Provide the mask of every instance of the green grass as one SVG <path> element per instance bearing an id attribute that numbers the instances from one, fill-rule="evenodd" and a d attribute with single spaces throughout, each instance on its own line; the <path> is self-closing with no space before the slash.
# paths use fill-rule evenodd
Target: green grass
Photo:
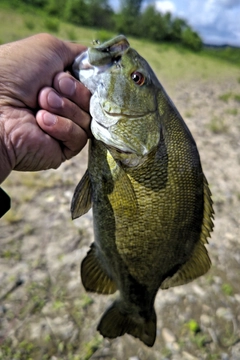
<path id="1" fill-rule="evenodd" d="M 228 102 L 231 97 L 232 97 L 232 93 L 230 92 L 226 92 L 228 93 L 225 93 L 219 96 L 219 99 L 225 102 Z"/>
<path id="2" fill-rule="evenodd" d="M 235 94 L 231 92 L 226 92 L 228 93 L 225 93 L 219 96 L 219 99 L 225 102 L 227 102 L 231 99 L 232 99 L 237 102 L 240 102 L 240 94 Z"/>
<path id="3" fill-rule="evenodd" d="M 233 97 L 235 101 L 240 102 L 240 94 L 234 94 Z"/>
<path id="4" fill-rule="evenodd" d="M 227 61 L 234 64 L 240 64 L 240 49 L 238 48 L 227 47 L 225 48 L 206 48 L 203 50 L 203 54 L 206 56 L 210 57 L 217 58 L 220 60 Z"/>
<path id="5" fill-rule="evenodd" d="M 226 58 L 218 56 L 213 57 L 212 50 L 204 50 L 198 53 L 195 53 L 179 45 L 175 45 L 167 43 L 154 43 L 146 40 L 129 38 L 132 47 L 136 48 L 147 60 L 153 68 L 162 83 L 174 84 L 184 78 L 185 81 L 191 80 L 202 81 L 214 79 L 221 81 L 222 78 L 229 76 L 236 78 L 236 82 L 239 81 L 239 63 L 230 65 Z M 95 38 L 103 41 L 115 35 L 104 30 L 99 30 L 75 26 L 71 24 L 62 22 L 58 19 L 53 17 L 50 18 L 43 13 L 39 12 L 28 7 L 28 12 L 24 11 L 22 7 L 16 10 L 9 9 L 7 5 L 0 4 L 0 43 L 4 43 L 17 40 L 40 32 L 49 32 L 62 39 L 78 42 L 88 47 Z M 205 56 L 209 52 L 211 56 Z"/>
<path id="6" fill-rule="evenodd" d="M 225 284 L 222 284 L 222 290 L 225 295 L 232 296 L 233 294 L 233 289 L 231 285 L 227 283 L 223 283 Z"/>
<path id="7" fill-rule="evenodd" d="M 216 116 L 213 116 L 211 120 L 210 121 L 207 126 L 213 133 L 217 134 L 226 133 L 228 131 L 228 127 L 225 122 L 224 119 Z"/>

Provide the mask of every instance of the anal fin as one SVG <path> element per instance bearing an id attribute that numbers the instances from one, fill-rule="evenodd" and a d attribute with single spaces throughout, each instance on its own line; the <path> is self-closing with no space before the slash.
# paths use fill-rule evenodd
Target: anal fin
<path id="1" fill-rule="evenodd" d="M 82 282 L 84 286 L 87 291 L 95 292 L 103 294 L 110 294 L 114 293 L 117 289 L 115 282 L 109 277 L 103 269 L 96 255 L 96 250 L 94 244 L 92 244 L 90 249 L 83 261 L 81 265 L 81 274 Z"/>

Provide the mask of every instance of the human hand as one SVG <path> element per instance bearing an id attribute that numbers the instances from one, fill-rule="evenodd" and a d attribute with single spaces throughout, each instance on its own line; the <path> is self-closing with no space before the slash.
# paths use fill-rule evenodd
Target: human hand
<path id="1" fill-rule="evenodd" d="M 78 54 L 85 50 L 83 46 L 62 41 L 48 34 L 39 34 L 13 43 L 2 45 L 0 49 L 0 183 L 13 169 L 24 171 L 34 171 L 57 167 L 65 160 L 77 154 L 85 145 L 90 134 L 90 116 L 88 112 L 90 93 L 80 82 L 64 71 L 71 65 Z"/>

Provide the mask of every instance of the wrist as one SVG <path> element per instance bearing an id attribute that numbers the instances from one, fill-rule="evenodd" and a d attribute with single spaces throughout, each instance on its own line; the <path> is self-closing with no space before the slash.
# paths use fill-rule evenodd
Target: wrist
<path id="1" fill-rule="evenodd" d="M 12 170 L 12 168 L 9 154 L 8 147 L 6 141 L 5 131 L 4 129 L 3 122 L 0 115 L 0 184 L 5 180 Z"/>

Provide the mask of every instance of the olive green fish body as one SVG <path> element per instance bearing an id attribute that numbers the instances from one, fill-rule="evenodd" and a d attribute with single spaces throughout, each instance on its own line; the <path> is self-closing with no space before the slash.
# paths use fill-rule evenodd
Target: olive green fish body
<path id="1" fill-rule="evenodd" d="M 183 120 L 145 60 L 134 50 L 130 48 L 126 39 L 122 36 L 89 50 L 87 60 L 82 58 L 76 62 L 80 69 L 80 78 L 93 93 L 90 106 L 92 117 L 92 130 L 94 137 L 90 142 L 88 170 L 77 187 L 72 202 L 72 218 L 80 216 L 92 206 L 93 212 L 95 241 L 81 266 L 82 281 L 86 290 L 106 294 L 119 290 L 119 297 L 104 314 L 97 328 L 103 336 L 113 338 L 128 333 L 140 339 L 148 346 L 153 346 L 156 335 L 156 315 L 154 309 L 154 299 L 159 288 L 166 289 L 172 286 L 184 284 L 205 273 L 210 268 L 210 261 L 205 246 L 213 226 L 212 221 L 213 213 L 211 195 L 203 173 L 197 148 L 193 138 Z"/>

